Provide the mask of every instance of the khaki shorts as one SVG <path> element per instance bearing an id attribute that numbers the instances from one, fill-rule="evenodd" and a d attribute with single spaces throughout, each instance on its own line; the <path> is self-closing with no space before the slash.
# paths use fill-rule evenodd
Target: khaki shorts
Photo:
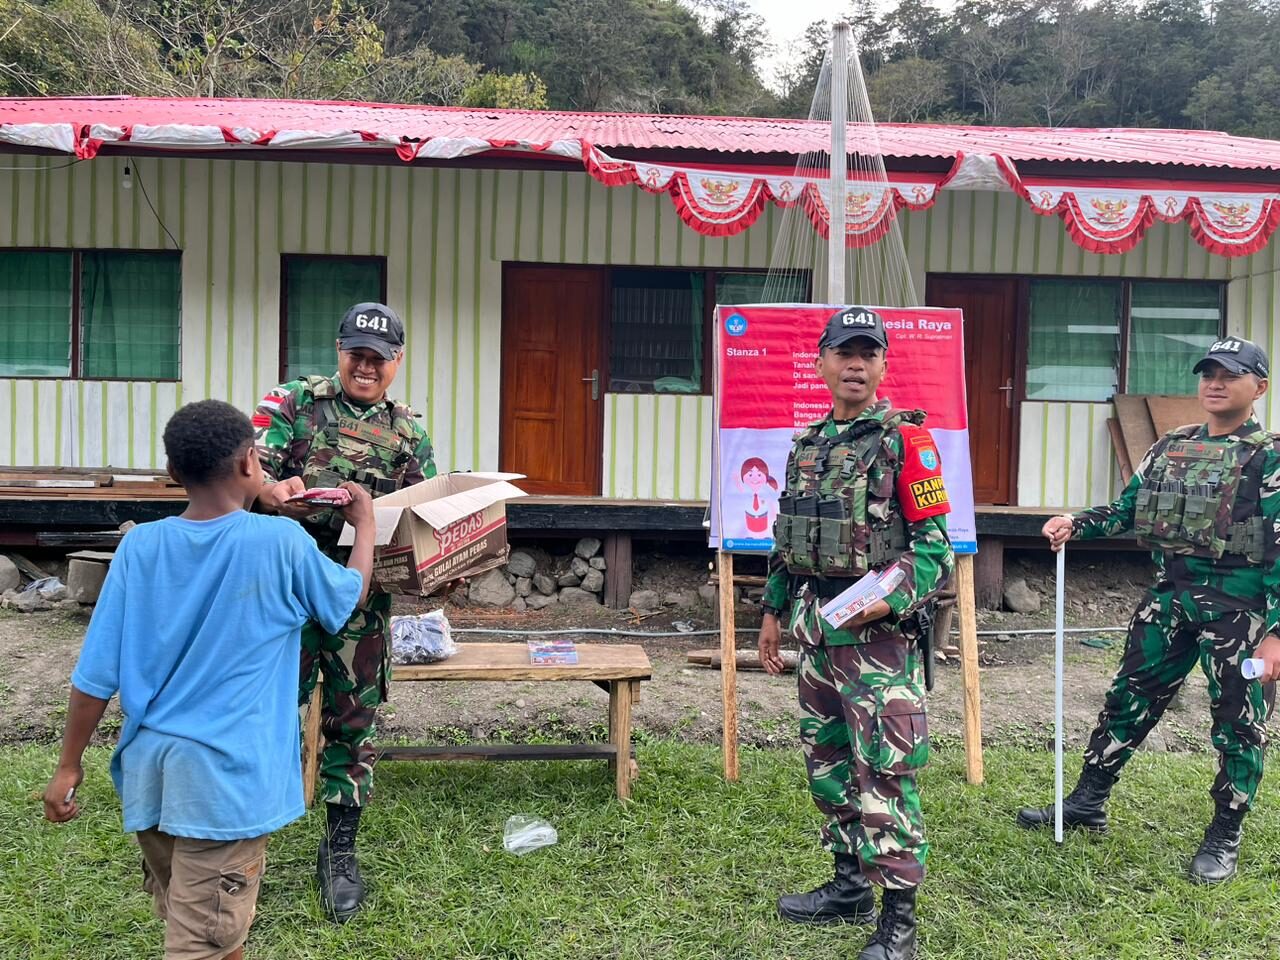
<path id="1" fill-rule="evenodd" d="M 143 854 L 144 889 L 153 895 L 155 913 L 166 923 L 165 960 L 221 960 L 245 942 L 254 915 L 265 863 L 267 836 L 231 841 L 221 841 L 176 837 L 152 827 L 136 834 Z"/>

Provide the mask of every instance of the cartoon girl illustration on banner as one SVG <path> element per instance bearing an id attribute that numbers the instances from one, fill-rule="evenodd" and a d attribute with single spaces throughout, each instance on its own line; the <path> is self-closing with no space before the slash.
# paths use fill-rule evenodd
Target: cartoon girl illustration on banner
<path id="1" fill-rule="evenodd" d="M 759 457 L 752 457 L 745 460 L 740 469 L 737 487 L 745 493 L 750 493 L 751 499 L 745 511 L 746 529 L 754 536 L 769 536 L 777 513 L 779 490 L 778 481 L 770 474 L 767 462 Z"/>

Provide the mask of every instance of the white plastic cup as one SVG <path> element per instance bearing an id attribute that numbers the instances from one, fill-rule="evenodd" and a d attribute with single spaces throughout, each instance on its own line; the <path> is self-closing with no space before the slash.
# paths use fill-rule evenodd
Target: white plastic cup
<path id="1" fill-rule="evenodd" d="M 1251 680 L 1262 676 L 1265 671 L 1265 661 L 1261 658 L 1249 658 L 1241 664 L 1241 673 L 1244 678 Z"/>

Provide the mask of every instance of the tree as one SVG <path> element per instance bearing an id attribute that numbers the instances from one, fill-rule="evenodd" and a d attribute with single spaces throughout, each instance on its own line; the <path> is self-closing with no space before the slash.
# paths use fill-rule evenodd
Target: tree
<path id="1" fill-rule="evenodd" d="M 868 80 L 868 89 L 873 115 L 877 121 L 914 123 L 929 120 L 949 99 L 947 67 L 943 64 L 918 58 L 911 58 L 887 63 Z"/>

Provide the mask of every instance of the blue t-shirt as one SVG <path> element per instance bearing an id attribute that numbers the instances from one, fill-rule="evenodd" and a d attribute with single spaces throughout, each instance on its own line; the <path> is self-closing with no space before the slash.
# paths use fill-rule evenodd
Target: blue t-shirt
<path id="1" fill-rule="evenodd" d="M 105 700 L 118 691 L 124 723 L 110 772 L 122 802 L 126 832 L 155 827 L 172 835 L 213 840 L 252 838 L 275 830 L 304 814 L 300 765 L 298 694 L 301 626 L 312 618 L 330 632 L 339 631 L 355 608 L 362 588 L 361 575 L 326 558 L 301 526 L 292 520 L 237 511 L 207 522 L 175 517 L 134 527 L 123 539 L 115 555 L 71 679 L 76 689 Z"/>

